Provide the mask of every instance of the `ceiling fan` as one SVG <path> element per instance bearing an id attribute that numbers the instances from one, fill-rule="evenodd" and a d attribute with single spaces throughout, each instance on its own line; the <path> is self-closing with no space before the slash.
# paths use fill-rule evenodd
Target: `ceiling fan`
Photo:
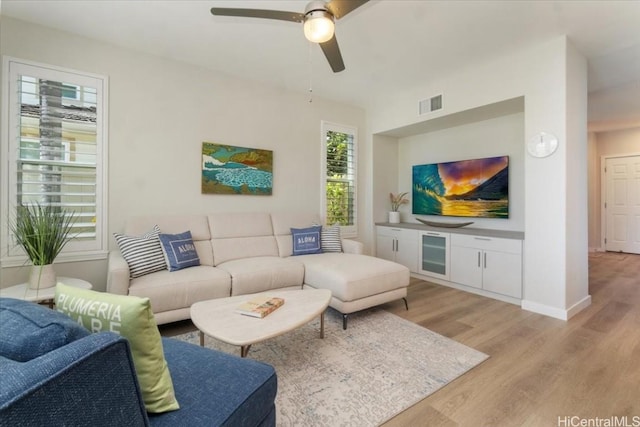
<path id="1" fill-rule="evenodd" d="M 319 44 L 333 71 L 337 73 L 343 71 L 345 67 L 335 35 L 335 19 L 339 19 L 366 3 L 369 0 L 332 0 L 327 3 L 321 0 L 314 0 L 307 4 L 303 13 L 273 10 L 233 8 L 211 8 L 212 15 L 273 19 L 293 22 L 304 23 L 304 34 L 308 40 Z"/>

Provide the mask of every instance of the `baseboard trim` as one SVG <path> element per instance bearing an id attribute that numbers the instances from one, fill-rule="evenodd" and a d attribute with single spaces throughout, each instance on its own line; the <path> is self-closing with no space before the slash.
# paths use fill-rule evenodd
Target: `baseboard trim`
<path id="1" fill-rule="evenodd" d="M 484 290 L 463 285 L 437 278 L 416 273 L 411 273 L 412 277 L 429 282 L 448 287 L 475 294 L 494 299 L 520 306 L 521 304 L 521 300 L 517 298 L 487 291 Z"/>
<path id="2" fill-rule="evenodd" d="M 568 319 L 572 318 L 575 315 L 584 309 L 591 305 L 591 295 L 588 295 L 567 310 Z"/>
<path id="3" fill-rule="evenodd" d="M 588 295 L 568 309 L 562 309 L 527 300 L 523 300 L 521 306 L 522 309 L 555 318 L 566 321 L 587 307 L 591 304 L 591 296 Z"/>

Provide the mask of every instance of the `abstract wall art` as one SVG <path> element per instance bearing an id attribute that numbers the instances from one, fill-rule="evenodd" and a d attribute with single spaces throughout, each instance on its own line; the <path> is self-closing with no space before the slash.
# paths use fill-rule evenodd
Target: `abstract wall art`
<path id="1" fill-rule="evenodd" d="M 273 152 L 269 150 L 241 147 L 203 142 L 202 147 L 202 169 L 201 186 L 202 194 L 221 194 L 272 195 L 273 161 Z"/>

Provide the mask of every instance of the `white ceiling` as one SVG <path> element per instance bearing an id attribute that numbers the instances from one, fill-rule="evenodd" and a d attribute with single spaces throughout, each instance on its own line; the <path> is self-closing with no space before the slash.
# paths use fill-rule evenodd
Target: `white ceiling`
<path id="1" fill-rule="evenodd" d="M 301 24 L 261 19 L 211 16 L 210 7 L 243 7 L 304 12 L 306 0 L 219 1 L 85 0 L 2 0 L 1 14 L 75 33 L 141 51 L 176 59 L 247 79 L 255 80 L 297 91 L 307 91 L 311 85 L 315 95 L 365 107 L 373 97 L 385 97 L 397 90 L 433 79 L 439 80 L 453 72 L 565 34 L 589 60 L 590 120 L 620 120 L 640 117 L 640 1 L 578 1 L 481 1 L 372 0 L 337 22 L 336 34 L 347 69 L 337 74 L 332 73 L 319 47 L 308 43 L 304 37 Z"/>

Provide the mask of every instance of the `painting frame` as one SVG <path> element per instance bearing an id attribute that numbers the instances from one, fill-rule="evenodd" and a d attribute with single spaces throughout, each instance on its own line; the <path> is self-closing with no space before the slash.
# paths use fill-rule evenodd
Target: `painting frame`
<path id="1" fill-rule="evenodd" d="M 273 150 L 236 146 L 203 141 L 201 153 L 201 194 L 247 195 L 273 195 Z"/>

